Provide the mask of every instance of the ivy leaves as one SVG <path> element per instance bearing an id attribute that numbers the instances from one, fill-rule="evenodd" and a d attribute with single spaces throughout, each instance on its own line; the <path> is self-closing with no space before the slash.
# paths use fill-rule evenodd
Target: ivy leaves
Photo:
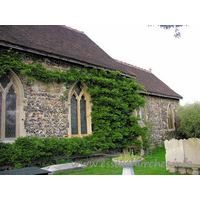
<path id="1" fill-rule="evenodd" d="M 137 92 L 143 90 L 143 87 L 135 82 L 135 80 L 121 75 L 121 72 L 117 71 L 113 71 L 109 72 L 104 70 L 105 69 L 90 68 L 86 66 L 77 68 L 79 67 L 74 66 L 62 72 L 55 69 L 54 71 L 46 69 L 41 63 L 35 64 L 25 64 L 21 56 L 16 52 L 9 51 L 5 52 L 0 52 L 0 73 L 3 74 L 10 68 L 20 75 L 28 76 L 30 81 L 39 80 L 47 83 L 51 82 L 64 83 L 68 86 L 72 86 L 75 82 L 80 81 L 87 85 L 89 93 L 91 97 L 92 107 L 92 122 L 94 129 L 91 138 L 89 136 L 88 139 L 93 144 L 93 148 L 97 150 L 108 150 L 116 148 L 121 148 L 128 147 L 132 141 L 136 141 L 136 137 L 138 133 L 142 134 L 142 129 L 136 125 L 136 117 L 131 115 L 132 112 L 136 107 L 145 105 L 146 100 Z"/>

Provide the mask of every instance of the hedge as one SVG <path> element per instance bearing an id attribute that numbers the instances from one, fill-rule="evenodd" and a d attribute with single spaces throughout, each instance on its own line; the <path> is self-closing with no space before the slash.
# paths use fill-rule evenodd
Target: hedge
<path id="1" fill-rule="evenodd" d="M 77 137 L 67 138 L 63 138 L 59 139 L 55 137 L 49 138 L 44 138 L 30 137 L 32 138 L 24 137 L 20 137 L 16 139 L 14 143 L 10 144 L 11 143 L 5 143 L 0 140 L 0 167 L 6 165 L 11 166 L 15 166 L 21 164 L 28 163 L 30 164 L 36 161 L 52 160 L 56 157 L 64 157 L 68 158 L 75 155 L 79 156 L 83 156 L 100 152 L 104 151 L 98 147 L 103 145 L 98 143 L 100 142 L 94 139 L 91 135 L 81 138 Z M 138 147 L 140 150 L 142 147 L 141 141 L 136 140 L 131 144 Z M 111 148 L 110 146 L 109 150 L 115 150 L 118 148 Z M 145 147 L 145 142 L 142 146 Z M 147 129 L 143 128 L 145 129 L 147 134 Z"/>

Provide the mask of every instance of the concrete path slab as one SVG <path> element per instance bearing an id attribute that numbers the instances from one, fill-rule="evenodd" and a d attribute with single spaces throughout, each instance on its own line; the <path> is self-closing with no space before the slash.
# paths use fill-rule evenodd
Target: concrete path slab
<path id="1" fill-rule="evenodd" d="M 57 165 L 53 165 L 42 168 L 40 169 L 46 170 L 52 172 L 48 174 L 52 174 L 56 172 L 65 171 L 69 171 L 75 169 L 85 169 L 86 167 L 87 166 L 79 163 L 75 163 L 76 162 L 72 163 L 62 164 Z"/>

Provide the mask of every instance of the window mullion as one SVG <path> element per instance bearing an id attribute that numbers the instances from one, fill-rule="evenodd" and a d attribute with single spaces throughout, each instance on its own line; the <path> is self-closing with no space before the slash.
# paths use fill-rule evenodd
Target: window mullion
<path id="1" fill-rule="evenodd" d="M 80 97 L 78 97 L 77 100 L 77 112 L 78 126 L 78 135 L 81 136 L 81 125 L 80 112 Z"/>

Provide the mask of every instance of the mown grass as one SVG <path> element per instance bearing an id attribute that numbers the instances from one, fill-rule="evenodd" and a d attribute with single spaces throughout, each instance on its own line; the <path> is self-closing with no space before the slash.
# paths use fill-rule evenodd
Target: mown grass
<path id="1" fill-rule="evenodd" d="M 159 148 L 153 150 L 153 152 L 152 156 L 148 156 L 144 157 L 144 159 L 143 163 L 136 167 L 134 167 L 134 171 L 135 175 L 182 175 L 179 173 L 170 173 L 170 172 L 166 170 L 165 155 L 165 149 Z M 102 162 L 97 162 L 85 163 L 87 164 L 87 168 L 86 169 L 78 170 L 72 170 L 68 172 L 62 172 L 54 173 L 54 175 L 122 175 L 122 171 L 123 169 L 124 168 L 115 166 L 115 165 L 112 161 L 112 159 L 107 159 L 106 161 Z"/>

